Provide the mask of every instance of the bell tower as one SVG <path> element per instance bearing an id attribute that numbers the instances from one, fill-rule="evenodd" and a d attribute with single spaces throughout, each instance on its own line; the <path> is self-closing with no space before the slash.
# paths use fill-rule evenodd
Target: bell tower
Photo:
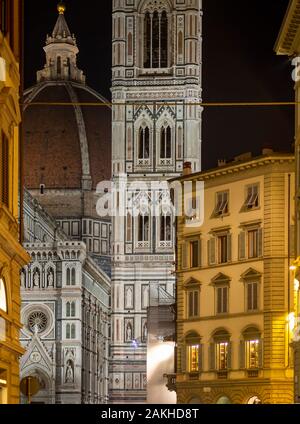
<path id="1" fill-rule="evenodd" d="M 201 170 L 201 122 L 202 110 L 201 104 L 202 19 L 202 0 L 113 0 L 113 59 L 112 90 L 113 112 L 112 137 L 113 153 L 113 180 L 117 186 L 124 185 L 120 192 L 125 193 L 126 206 L 125 213 L 119 213 L 113 220 L 112 285 L 112 332 L 110 398 L 111 403 L 145 403 L 147 395 L 147 308 L 149 304 L 149 285 L 156 282 L 165 293 L 174 296 L 174 254 L 175 238 L 174 215 L 162 207 L 164 199 L 169 198 L 169 191 L 160 184 L 181 174 L 185 162 L 191 162 L 193 172 Z"/>

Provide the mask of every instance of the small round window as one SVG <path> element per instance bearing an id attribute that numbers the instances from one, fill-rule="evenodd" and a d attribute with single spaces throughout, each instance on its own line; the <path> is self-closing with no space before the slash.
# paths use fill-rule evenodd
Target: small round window
<path id="1" fill-rule="evenodd" d="M 48 323 L 48 319 L 46 315 L 46 314 L 41 311 L 35 311 L 30 314 L 28 318 L 28 328 L 34 333 L 41 333 L 45 331 L 47 327 Z"/>
<path id="2" fill-rule="evenodd" d="M 4 280 L 0 278 L 0 310 L 4 311 L 6 313 L 8 312 L 7 307 L 7 302 L 6 289 L 5 285 Z"/>

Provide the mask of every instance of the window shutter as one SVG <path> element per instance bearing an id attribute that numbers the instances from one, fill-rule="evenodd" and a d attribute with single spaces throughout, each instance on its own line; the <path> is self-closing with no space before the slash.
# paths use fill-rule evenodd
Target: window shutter
<path id="1" fill-rule="evenodd" d="M 188 248 L 188 243 L 184 242 L 181 246 L 182 250 L 182 269 L 187 269 L 188 267 L 188 251 L 187 246 Z"/>
<path id="2" fill-rule="evenodd" d="M 246 341 L 242 340 L 240 342 L 240 369 L 244 369 L 245 367 L 245 342 Z"/>
<path id="3" fill-rule="evenodd" d="M 210 265 L 214 265 L 216 262 L 216 240 L 215 238 L 211 238 L 208 242 L 208 264 Z"/>
<path id="4" fill-rule="evenodd" d="M 215 352 L 215 343 L 210 343 L 209 348 L 209 366 L 210 370 L 214 370 L 216 369 Z"/>
<path id="5" fill-rule="evenodd" d="M 262 257 L 263 255 L 263 229 L 259 228 L 261 229 L 258 229 L 258 257 Z"/>
<path id="6" fill-rule="evenodd" d="M 246 259 L 246 232 L 244 231 L 239 234 L 239 260 L 243 260 Z"/>
<path id="7" fill-rule="evenodd" d="M 187 368 L 186 359 L 186 352 L 187 348 L 185 344 L 183 346 L 182 344 L 181 351 L 181 372 L 184 373 L 185 373 Z"/>
<path id="8" fill-rule="evenodd" d="M 231 369 L 232 367 L 232 342 L 229 342 L 228 345 L 227 363 L 227 369 Z"/>
<path id="9" fill-rule="evenodd" d="M 232 236 L 233 235 L 229 234 L 227 236 L 227 262 L 231 262 L 232 260 Z"/>
<path id="10" fill-rule="evenodd" d="M 259 342 L 259 368 L 263 368 L 264 364 L 263 356 L 264 354 L 264 343 L 263 339 L 260 339 Z"/>
<path id="11" fill-rule="evenodd" d="M 193 293 L 193 307 L 194 307 L 193 311 L 193 315 L 194 317 L 198 317 L 200 315 L 199 312 L 199 291 L 197 290 L 196 289 Z"/>
<path id="12" fill-rule="evenodd" d="M 192 291 L 188 291 L 188 318 L 192 318 L 194 315 L 194 292 Z"/>
<path id="13" fill-rule="evenodd" d="M 198 371 L 202 371 L 203 369 L 203 355 L 204 353 L 203 344 L 199 344 L 199 362 Z"/>
<path id="14" fill-rule="evenodd" d="M 198 267 L 201 267 L 202 263 L 201 257 L 202 251 L 202 241 L 200 240 L 198 240 Z"/>
<path id="15" fill-rule="evenodd" d="M 229 311 L 229 287 L 225 287 L 223 290 L 223 302 L 224 306 L 223 307 L 223 311 L 224 313 L 228 313 Z"/>

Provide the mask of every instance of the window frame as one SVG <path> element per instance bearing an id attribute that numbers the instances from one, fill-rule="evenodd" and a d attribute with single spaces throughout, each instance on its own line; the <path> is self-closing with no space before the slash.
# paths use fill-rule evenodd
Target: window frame
<path id="1" fill-rule="evenodd" d="M 260 191 L 260 183 L 252 183 L 254 184 L 249 184 L 245 186 L 245 200 L 242 209 L 246 212 L 259 209 L 260 207 L 261 194 Z M 256 195 L 254 192 L 250 193 L 249 194 L 249 189 L 254 189 L 254 188 L 258 189 Z M 257 196 L 257 201 L 257 205 L 253 205 L 256 201 L 254 203 L 255 196 Z M 251 204 L 252 206 L 250 207 Z"/>
<path id="2" fill-rule="evenodd" d="M 229 206 L 230 198 L 230 191 L 228 190 L 223 190 L 225 191 L 216 192 L 215 195 L 215 205 L 213 213 L 213 217 L 215 218 L 227 216 L 230 214 Z M 221 200 L 220 201 L 219 196 L 223 196 Z M 227 198 L 224 198 L 225 194 Z"/>
<path id="3" fill-rule="evenodd" d="M 161 12 L 156 8 L 153 10 L 146 9 L 143 14 L 143 44 L 142 67 L 147 70 L 156 69 L 165 69 L 169 67 L 169 33 L 170 21 L 168 13 L 164 8 Z M 157 24 L 158 33 L 154 33 L 155 25 L 153 24 Z M 164 52 L 166 57 L 164 59 L 162 53 Z M 158 61 L 154 62 L 156 55 Z M 162 37 L 166 37 L 165 41 Z M 162 20 L 165 19 L 165 22 Z"/>

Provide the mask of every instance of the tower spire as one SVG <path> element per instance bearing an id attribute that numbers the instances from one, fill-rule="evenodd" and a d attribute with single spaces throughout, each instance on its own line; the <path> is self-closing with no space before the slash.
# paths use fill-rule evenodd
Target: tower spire
<path id="1" fill-rule="evenodd" d="M 77 68 L 77 55 L 79 52 L 77 45 L 75 36 L 71 34 L 70 30 L 65 17 L 66 7 L 64 2 L 60 1 L 57 6 L 58 16 L 51 36 L 47 35 L 46 43 L 44 50 L 46 54 L 46 63 L 44 69 L 37 72 L 37 82 L 48 81 L 56 81 L 58 80 L 73 81 L 85 84 L 85 77 L 82 71 Z"/>

